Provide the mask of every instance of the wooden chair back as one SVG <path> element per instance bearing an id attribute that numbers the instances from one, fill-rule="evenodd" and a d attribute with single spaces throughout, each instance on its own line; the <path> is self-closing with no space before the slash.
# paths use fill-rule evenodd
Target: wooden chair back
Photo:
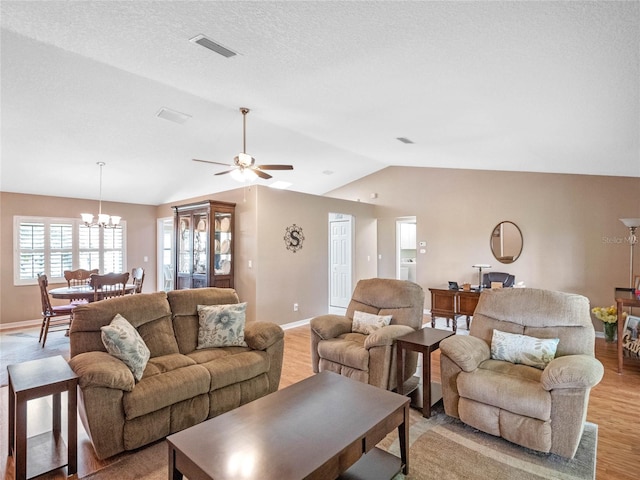
<path id="1" fill-rule="evenodd" d="M 126 286 L 129 276 L 128 271 L 123 273 L 110 273 L 102 275 L 92 274 L 90 282 L 94 290 L 94 302 L 108 298 L 120 296 L 124 296 L 126 292 Z"/>
<path id="2" fill-rule="evenodd" d="M 65 270 L 64 273 L 65 280 L 67 281 L 68 287 L 88 285 L 92 274 L 100 274 L 98 269 L 89 270 L 81 269 L 76 270 Z"/>
<path id="3" fill-rule="evenodd" d="M 42 312 L 43 316 L 53 316 L 54 314 L 51 304 L 48 292 L 48 279 L 46 274 L 38 274 L 38 283 L 40 290 L 41 303 L 42 307 Z"/>
<path id="4" fill-rule="evenodd" d="M 136 287 L 134 292 L 135 294 L 142 293 L 142 288 L 144 280 L 145 274 L 143 267 L 137 267 L 132 269 L 131 275 L 132 285 L 133 283 Z"/>
<path id="5" fill-rule="evenodd" d="M 70 304 L 61 306 L 52 306 L 50 300 L 48 292 L 48 279 L 46 274 L 39 274 L 38 278 L 42 307 L 42 313 L 43 319 L 40 331 L 39 340 L 44 348 L 49 331 L 68 330 L 72 320 L 73 310 L 74 306 Z"/>

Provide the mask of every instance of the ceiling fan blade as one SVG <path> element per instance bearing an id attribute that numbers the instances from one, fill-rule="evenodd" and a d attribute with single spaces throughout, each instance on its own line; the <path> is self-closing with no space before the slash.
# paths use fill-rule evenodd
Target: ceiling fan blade
<path id="1" fill-rule="evenodd" d="M 256 168 L 252 168 L 251 170 L 255 172 L 259 177 L 266 180 L 272 178 L 272 176 Z"/>
<path id="2" fill-rule="evenodd" d="M 224 163 L 213 161 L 198 159 L 192 159 L 192 161 L 200 162 L 205 163 L 220 165 L 227 166 L 233 166 L 227 163 Z"/>
<path id="3" fill-rule="evenodd" d="M 293 166 L 289 165 L 270 164 L 268 165 L 259 165 L 255 167 L 256 169 L 265 170 L 293 170 Z"/>
<path id="4" fill-rule="evenodd" d="M 229 170 L 228 170 L 220 172 L 215 173 L 214 175 L 221 175 L 226 174 L 231 172 L 236 169 L 231 169 Z"/>

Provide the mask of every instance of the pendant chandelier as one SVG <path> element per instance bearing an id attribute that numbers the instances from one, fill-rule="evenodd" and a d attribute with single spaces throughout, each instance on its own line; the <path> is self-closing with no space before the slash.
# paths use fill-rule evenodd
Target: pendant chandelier
<path id="1" fill-rule="evenodd" d="M 99 198 L 99 210 L 96 223 L 94 220 L 94 215 L 89 213 L 82 213 L 81 217 L 86 227 L 116 228 L 120 225 L 121 216 L 112 216 L 102 213 L 102 168 L 106 165 L 105 162 L 97 162 L 97 164 L 100 168 Z"/>

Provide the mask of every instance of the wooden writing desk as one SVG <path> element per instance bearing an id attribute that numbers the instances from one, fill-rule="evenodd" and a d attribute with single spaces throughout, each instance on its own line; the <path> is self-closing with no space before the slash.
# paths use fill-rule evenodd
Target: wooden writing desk
<path id="1" fill-rule="evenodd" d="M 453 324 L 453 333 L 457 331 L 456 318 L 462 315 L 466 316 L 467 330 L 470 328 L 470 318 L 473 314 L 477 305 L 481 291 L 472 291 L 452 290 L 444 288 L 429 288 L 431 295 L 431 308 L 432 328 L 435 328 L 435 318 L 438 317 L 446 318 L 448 327 L 448 320 L 451 319 Z"/>
<path id="2" fill-rule="evenodd" d="M 635 292 L 628 289 L 615 288 L 615 299 L 617 307 L 617 316 L 618 320 L 617 325 L 617 345 L 618 367 L 618 373 L 622 373 L 623 369 L 623 342 L 622 342 L 624 326 L 624 321 L 622 321 L 623 307 L 640 307 L 640 296 L 635 294 Z"/>

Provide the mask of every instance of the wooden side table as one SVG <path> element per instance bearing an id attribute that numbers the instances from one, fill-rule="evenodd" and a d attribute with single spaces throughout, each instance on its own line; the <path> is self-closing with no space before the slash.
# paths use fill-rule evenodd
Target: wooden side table
<path id="1" fill-rule="evenodd" d="M 404 378 L 404 350 L 415 351 L 422 354 L 422 411 L 424 417 L 430 418 L 431 412 L 431 406 L 442 398 L 441 384 L 431 383 L 431 367 L 430 357 L 431 353 L 439 348 L 440 341 L 455 334 L 454 332 L 431 328 L 424 328 L 403 336 L 396 339 L 397 345 L 397 379 Z M 398 393 L 404 396 L 405 387 L 402 382 L 398 382 Z"/>
<path id="2" fill-rule="evenodd" d="M 77 392 L 78 378 L 63 357 L 57 356 L 8 366 L 9 402 L 8 454 L 14 458 L 15 480 L 23 480 L 37 476 L 67 465 L 67 474 L 71 475 L 77 472 Z M 49 395 L 53 395 L 53 431 L 42 434 L 27 440 L 27 401 Z M 68 440 L 67 455 L 64 454 L 65 445 L 61 435 L 61 395 L 64 391 L 68 392 L 68 403 L 67 418 Z M 27 455 L 33 460 L 27 465 Z M 47 453 L 51 453 L 51 458 L 47 458 Z"/>

